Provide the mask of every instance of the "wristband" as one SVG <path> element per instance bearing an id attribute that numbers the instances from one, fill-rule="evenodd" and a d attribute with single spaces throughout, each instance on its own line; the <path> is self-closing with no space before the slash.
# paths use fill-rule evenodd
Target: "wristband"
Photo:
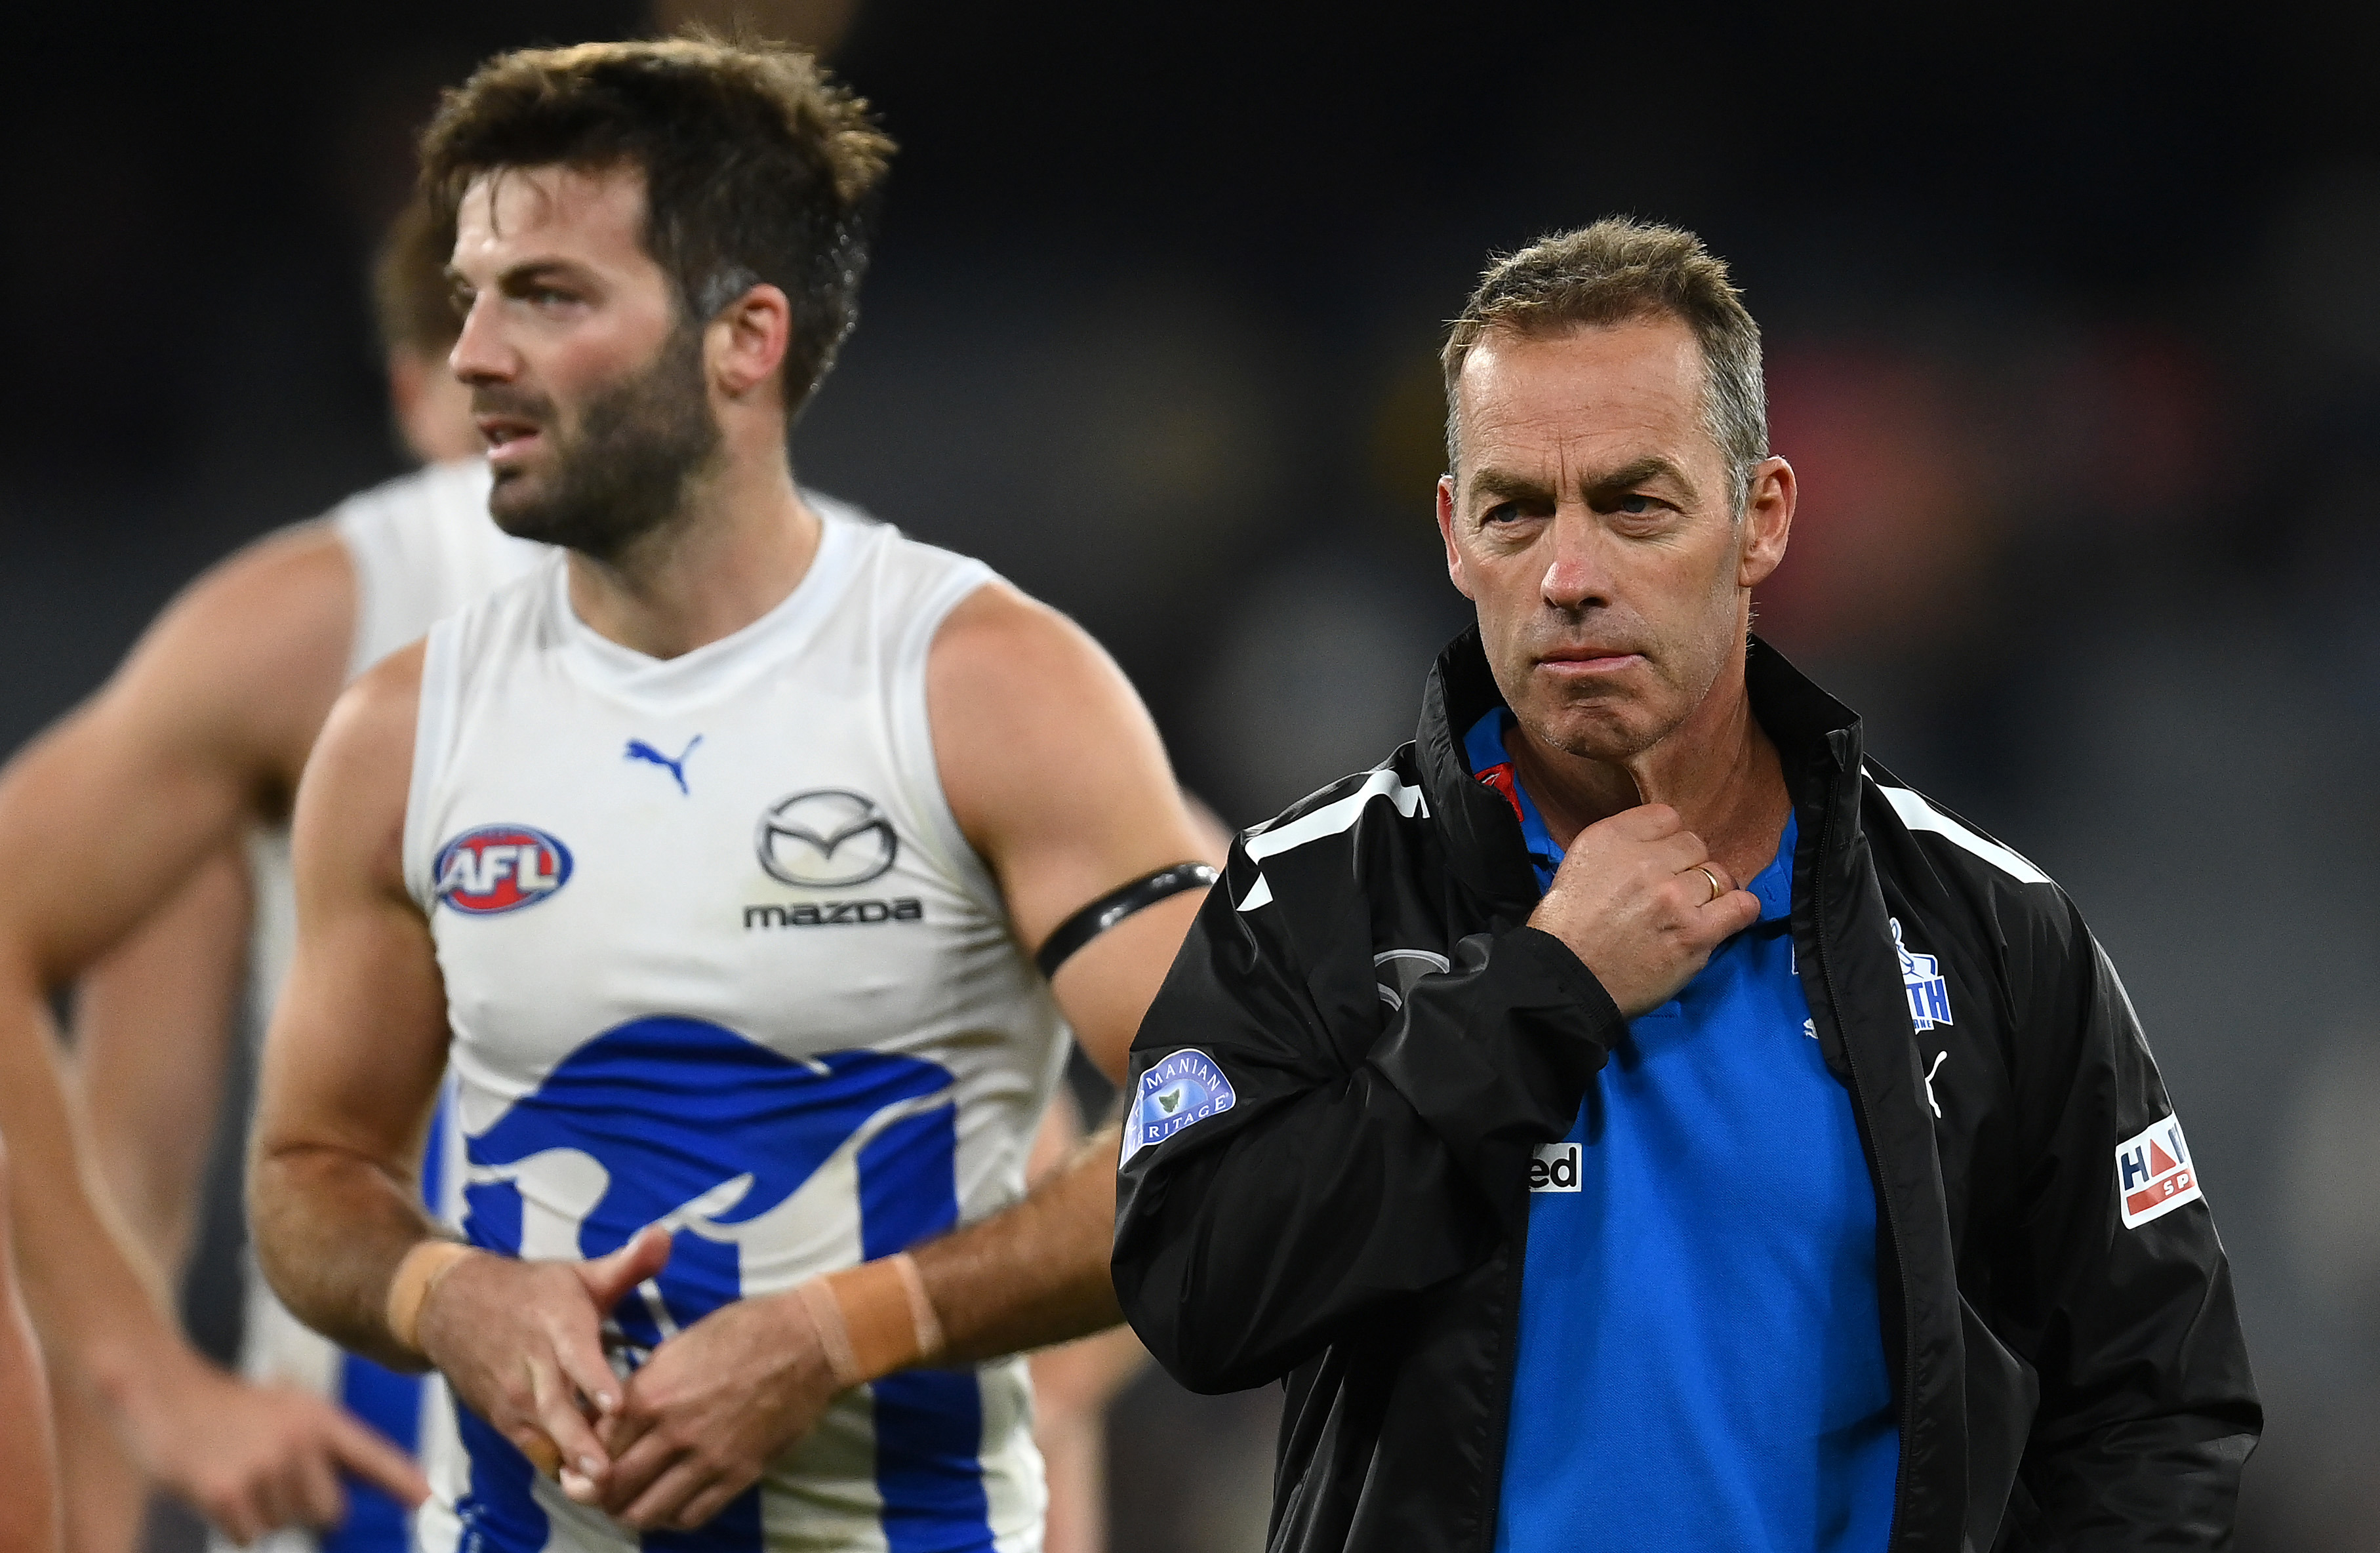
<path id="1" fill-rule="evenodd" d="M 391 1281 L 383 1310 L 388 1329 L 398 1344 L 409 1353 L 425 1357 L 419 1343 L 418 1328 L 420 1315 L 433 1289 L 462 1261 L 478 1253 L 473 1246 L 434 1237 L 419 1243 L 405 1254 Z"/>
<path id="2" fill-rule="evenodd" d="M 794 1291 L 809 1313 L 838 1389 L 846 1389 L 940 1355 L 946 1340 L 913 1256 L 904 1253 L 806 1281 Z"/>

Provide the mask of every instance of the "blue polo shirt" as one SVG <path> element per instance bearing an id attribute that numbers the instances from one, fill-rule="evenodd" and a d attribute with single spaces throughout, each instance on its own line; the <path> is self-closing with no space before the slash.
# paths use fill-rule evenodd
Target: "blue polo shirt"
<path id="1" fill-rule="evenodd" d="M 1876 1204 L 1848 1092 L 1826 1069 L 1794 965 L 1789 926 L 1795 824 L 1789 819 L 1777 857 L 1748 887 L 1762 904 L 1758 923 L 1723 943 L 1675 1000 L 1632 1022 L 1562 1143 L 1542 1147 L 1535 1168 L 1497 1545 L 1498 1553 L 1582 1553 L 1729 1549 L 1732 1553 L 1866 1553 L 1887 1546 L 1900 1449 L 1878 1316 Z M 1514 804 L 1543 889 L 1561 858 L 1503 747 L 1510 712 L 1500 709 L 1472 729 L 1465 746 L 1474 771 Z"/>

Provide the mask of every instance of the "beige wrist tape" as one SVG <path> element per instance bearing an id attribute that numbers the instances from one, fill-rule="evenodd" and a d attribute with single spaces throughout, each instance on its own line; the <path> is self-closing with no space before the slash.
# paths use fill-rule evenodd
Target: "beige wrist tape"
<path id="1" fill-rule="evenodd" d="M 416 1244 L 402 1259 L 390 1283 L 384 1312 L 389 1331 L 402 1348 L 420 1354 L 418 1329 L 421 1311 L 437 1284 L 462 1261 L 477 1253 L 473 1247 L 452 1241 L 432 1238 Z"/>
<path id="2" fill-rule="evenodd" d="M 940 1355 L 946 1340 L 914 1259 L 904 1253 L 808 1280 L 795 1289 L 811 1316 L 839 1388 L 846 1389 Z"/>

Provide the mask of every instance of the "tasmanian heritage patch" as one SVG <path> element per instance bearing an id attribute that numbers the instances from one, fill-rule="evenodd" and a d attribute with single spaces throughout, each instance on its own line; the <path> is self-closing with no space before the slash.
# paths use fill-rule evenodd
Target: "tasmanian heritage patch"
<path id="1" fill-rule="evenodd" d="M 1196 1049 L 1185 1049 L 1167 1055 L 1140 1076 L 1130 1116 L 1126 1119 L 1121 1164 L 1142 1147 L 1157 1144 L 1190 1124 L 1231 1109 L 1236 1100 L 1232 1084 L 1210 1057 Z"/>

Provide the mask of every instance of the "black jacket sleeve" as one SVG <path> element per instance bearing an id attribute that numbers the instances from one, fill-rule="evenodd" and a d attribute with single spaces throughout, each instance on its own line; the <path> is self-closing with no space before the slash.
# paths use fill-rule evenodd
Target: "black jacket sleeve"
<path id="1" fill-rule="evenodd" d="M 2117 971 L 2062 896 L 2014 937 L 2010 968 L 2025 1051 L 2017 1067 L 2022 1183 L 2014 1288 L 2040 1385 L 2040 1404 L 2019 1474 L 2035 1544 L 2060 1549 L 2206 1548 L 2228 1545 L 2241 1467 L 2262 1426 L 2227 1263 L 2195 1172 L 2180 1124 Z"/>
<path id="2" fill-rule="evenodd" d="M 1535 1147 L 1569 1130 L 1590 1081 L 1625 1025 L 1606 992 L 1561 941 L 1526 927 L 1463 937 L 1450 946 L 1451 969 L 1421 979 L 1392 1013 L 1370 998 L 1372 968 L 1360 900 L 1311 901 L 1292 932 L 1295 892 L 1242 911 L 1257 874 L 1239 848 L 1208 899 L 1135 1042 L 1112 1268 L 1123 1310 L 1152 1353 L 1185 1386 L 1208 1392 L 1240 1389 L 1276 1379 L 1333 1341 L 1334 1332 L 1474 1267 L 1525 1217 L 1525 1171 Z M 1232 1106 L 1141 1147 L 1142 1075 L 1171 1053 L 1201 1051 L 1232 1086 Z M 1311 990 L 1318 967 L 1297 963 L 1293 941 L 1332 942 L 1337 980 L 1359 975 L 1368 1008 L 1331 1018 Z"/>

